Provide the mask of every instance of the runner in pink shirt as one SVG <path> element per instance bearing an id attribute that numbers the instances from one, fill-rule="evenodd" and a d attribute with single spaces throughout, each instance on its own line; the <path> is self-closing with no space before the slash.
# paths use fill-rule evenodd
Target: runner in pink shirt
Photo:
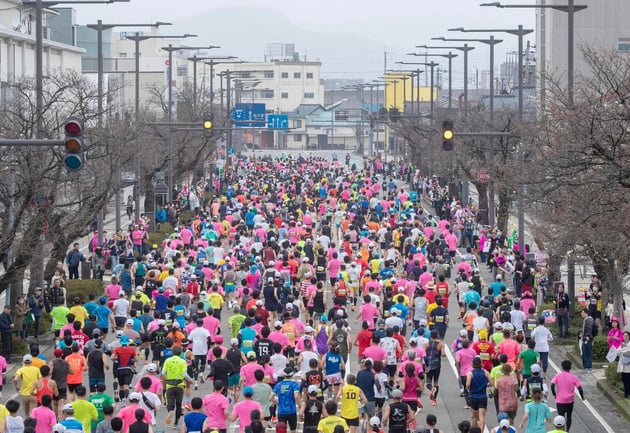
<path id="1" fill-rule="evenodd" d="M 360 306 L 359 315 L 362 322 L 364 321 L 368 323 L 370 327 L 367 329 L 374 330 L 375 328 L 375 320 L 379 315 L 378 308 L 371 303 L 371 296 L 367 295 L 363 297 L 364 304 Z"/>
<path id="2" fill-rule="evenodd" d="M 242 366 L 240 372 L 241 376 L 241 380 L 245 386 L 251 386 L 255 384 L 256 380 L 254 374 L 255 370 L 260 370 L 264 372 L 264 369 L 256 361 L 256 357 L 254 352 L 250 352 L 247 354 L 248 358 L 248 363 Z"/>
<path id="3" fill-rule="evenodd" d="M 250 416 L 253 410 L 258 410 L 262 415 L 263 413 L 262 406 L 257 402 L 252 399 L 254 390 L 250 386 L 246 386 L 243 391 L 244 400 L 239 402 L 234 405 L 231 417 L 230 416 L 231 421 L 239 420 L 239 433 L 244 433 L 246 427 L 250 426 L 251 422 L 251 418 Z"/>
<path id="4" fill-rule="evenodd" d="M 572 365 L 569 360 L 564 360 L 561 364 L 562 371 L 555 375 L 551 381 L 551 390 L 556 402 L 558 414 L 565 417 L 566 421 L 566 428 L 569 432 L 572 420 L 572 414 L 575 397 L 574 391 L 577 389 L 582 400 L 585 400 L 584 394 L 580 380 L 570 371 Z"/>
<path id="5" fill-rule="evenodd" d="M 224 385 L 220 379 L 214 383 L 214 392 L 203 397 L 203 404 L 207 417 L 207 426 L 213 429 L 224 430 L 227 428 L 227 419 L 230 403 L 227 397 L 222 394 L 222 392 Z"/>
<path id="6" fill-rule="evenodd" d="M 151 387 L 147 390 L 157 395 L 161 395 L 162 393 L 163 387 L 161 379 L 155 374 L 157 372 L 157 368 L 156 364 L 150 363 L 146 367 L 147 374 L 139 378 L 136 383 L 134 387 L 137 392 L 142 392 L 142 387 L 140 382 L 142 378 L 146 377 L 151 380 Z"/>
<path id="7" fill-rule="evenodd" d="M 379 338 L 373 335 L 372 345 L 366 348 L 364 352 L 364 358 L 371 358 L 374 362 L 378 361 L 383 362 L 387 359 L 387 352 L 381 347 L 380 347 L 378 343 L 375 343 L 375 337 L 378 339 Z"/>

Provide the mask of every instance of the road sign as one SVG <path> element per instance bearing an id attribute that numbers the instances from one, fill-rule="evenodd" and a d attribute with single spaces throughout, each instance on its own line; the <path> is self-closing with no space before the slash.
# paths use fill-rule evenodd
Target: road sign
<path id="1" fill-rule="evenodd" d="M 266 125 L 266 104 L 262 103 L 237 103 L 232 110 L 232 118 L 237 128 L 264 128 Z"/>
<path id="2" fill-rule="evenodd" d="M 288 114 L 269 114 L 267 117 L 267 129 L 288 129 Z"/>
<path id="3" fill-rule="evenodd" d="M 121 181 L 129 183 L 132 183 L 136 181 L 136 178 L 135 173 L 131 172 L 121 172 Z"/>
<path id="4" fill-rule="evenodd" d="M 490 179 L 489 173 L 487 170 L 483 169 L 477 173 L 477 180 L 482 183 L 488 183 Z"/>
<path id="5" fill-rule="evenodd" d="M 229 149 L 228 147 L 227 153 L 228 151 L 228 156 L 232 156 L 234 154 L 234 150 L 231 146 Z"/>

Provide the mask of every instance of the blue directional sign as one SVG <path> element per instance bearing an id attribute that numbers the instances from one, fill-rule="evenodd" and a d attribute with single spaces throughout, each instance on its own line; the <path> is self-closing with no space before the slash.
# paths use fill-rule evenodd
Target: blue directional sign
<path id="1" fill-rule="evenodd" d="M 237 103 L 232 110 L 232 118 L 236 128 L 264 128 L 266 125 L 266 104 L 262 103 Z"/>
<path id="2" fill-rule="evenodd" d="M 288 129 L 288 114 L 269 114 L 267 117 L 267 129 Z"/>

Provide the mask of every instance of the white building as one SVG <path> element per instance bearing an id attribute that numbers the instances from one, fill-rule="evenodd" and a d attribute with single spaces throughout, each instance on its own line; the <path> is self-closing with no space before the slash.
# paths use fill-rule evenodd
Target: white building
<path id="1" fill-rule="evenodd" d="M 288 113 L 301 104 L 324 104 L 324 86 L 320 76 L 321 62 L 313 61 L 287 60 L 275 60 L 268 62 L 250 62 L 238 64 L 217 64 L 214 68 L 214 89 L 215 98 L 213 103 L 218 104 L 220 83 L 219 74 L 230 71 L 233 102 L 252 103 L 265 103 L 268 112 L 283 113 Z M 226 87 L 226 80 L 223 80 L 223 86 Z"/>
<path id="2" fill-rule="evenodd" d="M 630 1 L 626 0 L 578 0 L 575 5 L 587 5 L 587 8 L 575 13 L 574 32 L 574 71 L 575 77 L 582 75 L 589 76 L 590 68 L 581 53 L 580 48 L 586 46 L 606 50 L 616 50 L 630 52 Z M 566 82 L 568 63 L 568 13 L 550 8 L 537 9 L 536 41 L 537 53 L 537 64 L 539 77 L 550 76 L 557 77 Z M 539 3 L 550 5 L 567 5 L 567 0 L 546 0 Z"/>
<path id="3" fill-rule="evenodd" d="M 35 12 L 32 6 L 23 6 L 20 0 L 0 0 L 0 80 L 2 93 L 0 99 L 4 100 L 6 93 L 9 84 L 18 81 L 23 77 L 31 77 L 35 75 Z M 48 39 L 49 33 L 46 23 L 46 17 L 56 12 L 46 9 L 44 16 L 43 65 L 44 75 L 50 74 L 55 71 L 68 69 L 81 70 L 81 56 L 84 50 L 75 46 L 57 42 Z"/>

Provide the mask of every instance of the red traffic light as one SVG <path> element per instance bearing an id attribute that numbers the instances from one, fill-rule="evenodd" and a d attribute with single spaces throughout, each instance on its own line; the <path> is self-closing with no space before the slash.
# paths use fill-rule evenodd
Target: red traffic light
<path id="1" fill-rule="evenodd" d="M 65 123 L 64 128 L 64 132 L 68 135 L 74 136 L 82 134 L 83 130 L 83 125 L 81 121 L 79 120 L 74 119 L 70 119 Z"/>

